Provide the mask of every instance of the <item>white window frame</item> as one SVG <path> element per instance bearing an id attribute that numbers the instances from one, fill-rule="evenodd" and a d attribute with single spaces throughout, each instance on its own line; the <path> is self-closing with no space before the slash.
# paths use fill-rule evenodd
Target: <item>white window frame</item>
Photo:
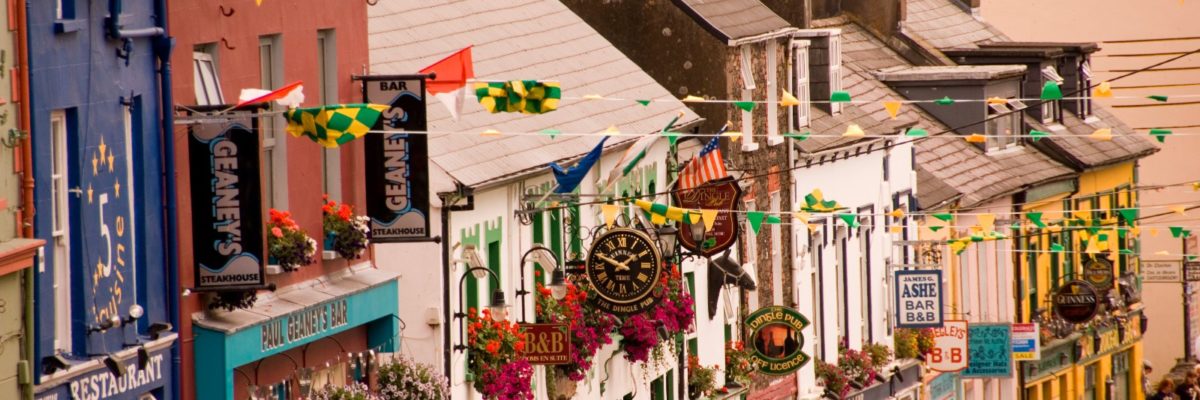
<path id="1" fill-rule="evenodd" d="M 777 102 L 779 97 L 778 70 L 779 66 L 779 48 L 777 40 L 770 40 L 766 42 L 767 84 L 767 105 L 766 109 L 767 119 L 767 142 L 768 146 L 775 146 L 780 144 L 784 141 L 779 131 L 779 110 L 777 106 Z"/>
<path id="2" fill-rule="evenodd" d="M 845 248 L 848 244 L 849 231 L 844 227 L 838 226 L 835 227 L 834 240 L 835 278 L 836 310 L 837 332 L 839 341 L 846 340 L 849 344 L 849 332 L 847 311 L 848 303 L 848 286 L 846 280 L 847 261 L 844 256 L 847 253 Z"/>
<path id="3" fill-rule="evenodd" d="M 213 52 L 216 46 L 206 45 L 197 46 L 197 51 L 193 51 L 193 82 L 197 105 L 207 106 L 224 104 L 223 92 L 220 85 L 219 76 L 217 69 L 216 58 Z"/>
<path id="4" fill-rule="evenodd" d="M 811 81 L 809 63 L 808 41 L 794 39 L 791 43 L 793 59 L 792 68 L 790 69 L 791 83 L 790 87 L 792 94 L 796 97 L 800 104 L 789 108 L 792 129 L 802 129 L 809 125 L 810 115 Z"/>
<path id="5" fill-rule="evenodd" d="M 269 207 L 277 209 L 288 209 L 287 180 L 287 142 L 284 130 L 286 123 L 281 114 L 268 116 L 261 119 L 264 176 L 266 180 L 264 185 L 266 197 L 265 202 Z M 259 36 L 260 82 L 264 89 L 274 89 L 283 86 L 283 48 L 281 34 Z M 275 108 L 274 103 L 270 107 Z"/>
<path id="6" fill-rule="evenodd" d="M 750 48 L 751 44 L 741 45 L 741 68 L 740 73 L 743 82 L 743 86 L 741 96 L 741 101 L 753 101 L 753 91 L 756 87 L 753 75 L 753 66 L 752 53 Z M 756 151 L 759 147 L 755 140 L 754 132 L 753 115 L 752 111 L 739 110 L 741 114 L 741 127 L 742 139 L 741 150 L 745 152 Z"/>
<path id="7" fill-rule="evenodd" d="M 989 119 L 985 124 L 985 130 L 986 138 L 985 149 L 990 152 L 1004 150 L 1018 145 L 1020 141 L 1019 117 L 1021 113 L 1017 112 L 1007 104 L 986 104 L 986 113 L 988 118 L 998 115 L 1004 115 L 994 119 Z"/>
<path id="8" fill-rule="evenodd" d="M 1081 89 L 1077 95 L 1079 97 L 1077 109 L 1081 119 L 1085 119 L 1093 114 L 1091 83 L 1092 74 L 1090 60 L 1085 58 L 1080 64 L 1079 77 L 1079 84 Z"/>
<path id="9" fill-rule="evenodd" d="M 829 96 L 830 98 L 834 92 L 843 91 L 841 60 L 842 62 L 841 51 L 840 35 L 832 34 L 828 38 L 829 68 L 829 85 L 830 91 Z M 842 103 L 831 103 L 830 104 L 831 115 L 839 115 L 842 111 Z"/>
<path id="10" fill-rule="evenodd" d="M 781 249 L 783 244 L 782 241 L 782 228 L 781 224 L 770 224 L 770 250 L 772 277 L 773 305 L 785 305 L 784 301 L 783 290 L 784 286 L 782 261 L 783 257 Z M 779 191 L 773 191 L 769 193 L 769 201 L 770 213 L 777 216 L 781 207 L 781 195 Z"/>
<path id="11" fill-rule="evenodd" d="M 1061 100 L 1044 101 L 1041 106 L 1042 113 L 1041 120 L 1043 124 L 1052 124 L 1057 123 L 1062 120 L 1062 111 Z M 1058 73 L 1056 68 L 1052 66 L 1046 66 L 1041 71 L 1041 75 L 1044 81 L 1054 81 L 1060 85 L 1066 80 Z"/>
<path id="12" fill-rule="evenodd" d="M 53 275 L 54 309 L 54 352 L 71 354 L 73 350 L 73 333 L 71 328 L 72 312 L 72 292 L 70 227 L 70 199 L 71 191 L 68 172 L 69 168 L 68 153 L 69 130 L 65 112 L 61 110 L 51 111 L 50 118 L 52 162 L 51 181 L 52 219 Z"/>
<path id="13" fill-rule="evenodd" d="M 745 44 L 740 47 L 740 62 L 741 70 L 740 72 L 744 90 L 752 90 L 757 89 L 752 67 L 753 63 L 752 49 L 751 48 L 752 44 Z"/>
<path id="14" fill-rule="evenodd" d="M 320 86 L 320 97 L 322 104 L 336 104 L 341 103 L 338 94 L 338 83 L 336 31 L 332 29 L 324 29 L 317 32 L 317 63 Z M 343 199 L 342 188 L 340 148 L 324 149 L 322 163 L 324 193 L 332 200 L 341 202 Z"/>
<path id="15" fill-rule="evenodd" d="M 123 257 L 117 259 L 124 261 L 126 264 L 121 266 L 131 272 L 132 280 L 132 300 L 136 304 L 138 297 L 138 271 L 134 255 L 138 254 L 136 248 L 136 228 L 137 216 L 134 197 L 135 189 L 135 173 L 133 143 L 135 139 L 133 125 L 135 117 L 132 113 L 133 109 L 132 105 L 123 105 L 124 139 L 124 145 L 126 169 L 125 183 L 120 186 L 125 192 L 119 196 L 126 200 L 129 213 L 125 226 L 128 233 L 130 247 Z M 139 101 L 138 98 L 130 98 L 130 102 Z"/>
<path id="16" fill-rule="evenodd" d="M 873 337 L 872 326 L 872 321 L 868 320 L 869 316 L 873 317 L 870 312 L 872 291 L 872 283 L 869 277 L 872 266 L 871 253 L 868 248 L 870 244 L 868 237 L 872 232 L 872 226 L 871 219 L 874 211 L 872 210 L 865 215 L 859 212 L 860 227 L 858 227 L 859 267 L 859 276 L 861 288 L 859 293 L 860 299 L 860 319 L 861 337 L 863 341 L 867 341 Z"/>

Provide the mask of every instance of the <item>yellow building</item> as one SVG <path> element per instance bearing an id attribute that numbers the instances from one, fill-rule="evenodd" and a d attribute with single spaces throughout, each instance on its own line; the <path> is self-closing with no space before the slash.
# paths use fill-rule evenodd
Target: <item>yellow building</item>
<path id="1" fill-rule="evenodd" d="M 1014 239 L 1018 246 L 1018 319 L 1023 322 L 1042 323 L 1042 351 L 1040 360 L 1021 363 L 1020 376 L 1023 380 L 1024 400 L 1073 399 L 1144 399 L 1141 383 L 1142 345 L 1141 338 L 1145 323 L 1140 298 L 1139 264 L 1136 219 L 1137 196 L 1136 187 L 1136 161 L 1127 161 L 1083 172 L 1078 178 L 1035 187 L 1025 192 L 1025 198 L 1017 202 L 1024 217 L 1020 232 Z M 1097 287 L 1099 310 L 1088 323 L 1072 325 L 1054 314 L 1054 294 L 1063 284 L 1081 279 Z"/>

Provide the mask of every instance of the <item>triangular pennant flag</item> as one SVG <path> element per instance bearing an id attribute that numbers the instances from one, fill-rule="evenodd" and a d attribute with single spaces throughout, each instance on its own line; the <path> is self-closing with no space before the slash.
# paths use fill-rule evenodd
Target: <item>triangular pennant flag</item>
<path id="1" fill-rule="evenodd" d="M 996 215 L 988 212 L 987 214 L 982 214 L 977 216 L 977 219 L 981 227 L 984 231 L 994 231 Z"/>
<path id="2" fill-rule="evenodd" d="M 766 217 L 765 222 L 769 224 L 781 224 L 782 222 L 781 218 L 779 216 L 775 215 L 770 215 Z"/>
<path id="3" fill-rule="evenodd" d="M 1049 136 L 1049 133 L 1041 131 L 1035 130 L 1031 130 L 1029 134 L 1033 141 L 1038 141 L 1047 136 Z"/>
<path id="4" fill-rule="evenodd" d="M 786 137 L 799 141 L 803 141 L 809 138 L 812 132 L 806 132 L 801 134 L 794 132 L 790 132 L 783 135 Z"/>
<path id="5" fill-rule="evenodd" d="M 1119 252 L 1121 254 L 1127 255 L 1131 255 L 1135 253 L 1130 249 L 1124 248 L 1126 249 L 1120 249 Z"/>
<path id="6" fill-rule="evenodd" d="M 539 132 L 541 133 L 550 136 L 553 140 L 558 135 L 562 132 L 561 131 L 556 129 L 545 129 Z"/>
<path id="7" fill-rule="evenodd" d="M 845 137 L 861 137 L 865 135 L 863 129 L 856 124 L 850 124 L 847 129 L 842 136 Z"/>
<path id="8" fill-rule="evenodd" d="M 1166 207 L 1171 211 L 1181 215 L 1186 215 L 1187 207 L 1183 205 L 1174 205 Z"/>
<path id="9" fill-rule="evenodd" d="M 554 193 L 572 193 L 579 185 L 595 163 L 600 159 L 607 137 L 603 137 L 594 147 L 593 149 L 582 158 L 573 166 L 569 168 L 564 168 L 560 166 L 555 162 L 550 162 L 549 166 L 557 183 Z"/>
<path id="10" fill-rule="evenodd" d="M 637 103 L 643 106 L 647 106 L 650 104 L 651 100 L 635 100 Z"/>
<path id="11" fill-rule="evenodd" d="M 650 216 L 651 223 L 655 225 L 661 225 L 665 224 L 667 219 L 665 215 L 655 213 L 651 213 Z"/>
<path id="12" fill-rule="evenodd" d="M 1040 99 L 1046 101 L 1057 100 L 1061 100 L 1063 96 L 1061 89 L 1058 83 L 1052 80 L 1048 80 L 1043 86 L 1041 94 Z"/>
<path id="13" fill-rule="evenodd" d="M 844 91 L 835 91 L 831 93 L 830 102 L 834 103 L 851 102 L 851 96 L 848 92 Z"/>
<path id="14" fill-rule="evenodd" d="M 913 137 L 923 137 L 928 136 L 928 132 L 924 129 L 916 127 L 907 129 L 906 136 Z"/>
<path id="15" fill-rule="evenodd" d="M 704 98 L 692 95 L 689 95 L 680 100 L 686 102 L 704 102 L 705 100 Z"/>
<path id="16" fill-rule="evenodd" d="M 756 235 L 758 234 L 765 215 L 763 212 L 757 211 L 748 211 L 746 217 L 749 223 L 754 234 Z"/>
<path id="17" fill-rule="evenodd" d="M 903 225 L 891 225 L 889 228 L 890 233 L 902 233 L 903 229 Z"/>
<path id="18" fill-rule="evenodd" d="M 705 209 L 700 211 L 705 228 L 706 233 L 712 229 L 716 221 L 719 210 L 711 210 Z"/>
<path id="19" fill-rule="evenodd" d="M 607 136 L 620 135 L 621 132 L 618 129 L 615 125 L 610 125 L 609 127 L 605 129 L 602 133 Z"/>
<path id="20" fill-rule="evenodd" d="M 893 119 L 897 118 L 899 110 L 900 110 L 902 103 L 898 101 L 884 101 L 882 104 L 887 111 L 890 117 Z"/>
<path id="21" fill-rule="evenodd" d="M 480 133 L 481 136 L 490 137 L 494 137 L 501 136 L 501 132 L 497 130 L 493 129 L 488 129 Z"/>
<path id="22" fill-rule="evenodd" d="M 904 210 L 898 208 L 892 211 L 888 214 L 892 217 L 898 219 L 902 218 L 904 215 Z"/>
<path id="23" fill-rule="evenodd" d="M 614 221 L 617 215 L 619 210 L 619 206 L 614 204 L 602 204 L 601 209 L 604 221 L 606 227 L 611 228 Z"/>
<path id="24" fill-rule="evenodd" d="M 602 100 L 605 98 L 601 95 L 597 94 L 587 94 L 582 97 L 583 99 L 588 100 Z"/>
<path id="25" fill-rule="evenodd" d="M 942 229 L 946 227 L 944 226 L 929 226 L 929 229 L 933 232 L 937 232 Z"/>
<path id="26" fill-rule="evenodd" d="M 954 251 L 956 255 L 964 251 L 967 246 L 965 242 L 954 241 L 949 243 L 950 248 Z"/>
<path id="27" fill-rule="evenodd" d="M 932 214 L 933 217 L 944 222 L 949 222 L 953 217 L 953 215 L 948 213 L 936 213 Z"/>
<path id="28" fill-rule="evenodd" d="M 860 225 L 857 219 L 857 215 L 853 214 L 841 213 L 836 215 L 847 225 L 851 228 L 856 228 L 860 226 Z"/>
<path id="29" fill-rule="evenodd" d="M 1039 228 L 1045 228 L 1046 224 L 1042 222 L 1042 218 L 1043 212 L 1027 212 L 1025 217 L 1035 224 Z"/>
<path id="30" fill-rule="evenodd" d="M 806 223 L 808 222 L 811 216 L 810 212 L 804 211 L 798 211 L 793 214 L 793 218 L 794 220 Z"/>
<path id="31" fill-rule="evenodd" d="M 270 102 L 275 101 L 287 108 L 297 108 L 304 100 L 303 88 L 302 81 L 297 81 L 273 90 L 248 88 L 242 89 L 239 95 L 239 101 L 233 108 L 240 108 L 247 105 Z"/>
<path id="32" fill-rule="evenodd" d="M 1132 224 L 1135 222 L 1138 209 L 1126 208 L 1128 209 L 1118 209 L 1119 214 L 1127 223 Z"/>
<path id="33" fill-rule="evenodd" d="M 784 107 L 793 106 L 797 106 L 801 104 L 799 100 L 794 96 L 786 90 L 783 90 L 782 94 L 782 98 L 779 103 L 779 106 Z"/>
<path id="34" fill-rule="evenodd" d="M 1064 248 L 1061 244 L 1057 243 L 1052 243 L 1050 247 L 1050 250 L 1054 252 L 1063 252 Z"/>
<path id="35" fill-rule="evenodd" d="M 1108 81 L 1104 81 L 1099 84 L 1093 89 L 1093 98 L 1111 98 L 1113 95 L 1111 85 Z"/>
<path id="36" fill-rule="evenodd" d="M 947 96 L 944 97 L 936 100 L 934 102 L 939 105 L 951 105 L 955 103 L 955 100 Z"/>
<path id="37" fill-rule="evenodd" d="M 1086 248 L 1084 253 L 1091 254 L 1095 254 L 1101 251 L 1099 247 L 1098 241 L 1095 239 L 1091 239 L 1093 240 L 1089 240 Z"/>
<path id="38" fill-rule="evenodd" d="M 974 133 L 965 137 L 965 140 L 970 143 L 986 143 L 986 138 L 983 134 Z"/>
<path id="39" fill-rule="evenodd" d="M 746 112 L 751 112 L 755 107 L 755 103 L 751 101 L 734 101 L 734 105 Z"/>
<path id="40" fill-rule="evenodd" d="M 1168 100 L 1168 96 L 1164 95 L 1149 95 L 1151 96 L 1147 96 L 1147 98 L 1161 102 L 1167 102 Z"/>
<path id="41" fill-rule="evenodd" d="M 1172 134 L 1172 130 L 1154 128 L 1156 129 L 1150 129 L 1149 134 L 1152 136 L 1160 143 L 1165 143 L 1165 137 Z"/>
<path id="42" fill-rule="evenodd" d="M 1162 256 L 1169 256 L 1170 254 L 1170 252 L 1165 250 L 1161 250 L 1154 253 L 1155 255 Z"/>
<path id="43" fill-rule="evenodd" d="M 1200 181 L 1196 182 L 1191 183 L 1193 191 L 1200 191 Z"/>
<path id="44" fill-rule="evenodd" d="M 1177 238 L 1181 237 L 1181 236 L 1184 231 L 1183 227 L 1177 226 L 1170 226 L 1169 229 L 1172 235 L 1172 237 Z"/>
<path id="45" fill-rule="evenodd" d="M 722 134 L 722 136 L 729 137 L 732 142 L 736 142 L 743 136 L 742 132 L 736 131 L 727 131 Z"/>
<path id="46" fill-rule="evenodd" d="M 1128 231 L 1130 235 L 1136 236 L 1140 235 L 1140 227 L 1133 227 L 1128 229 Z"/>
<path id="47" fill-rule="evenodd" d="M 1113 137 L 1112 133 L 1110 128 L 1102 128 L 1094 131 L 1089 137 L 1096 140 L 1105 141 L 1111 141 Z"/>
<path id="48" fill-rule="evenodd" d="M 1003 105 L 1008 104 L 1008 100 L 1004 98 L 998 97 L 991 97 L 987 99 L 986 98 L 986 103 L 990 105 Z"/>

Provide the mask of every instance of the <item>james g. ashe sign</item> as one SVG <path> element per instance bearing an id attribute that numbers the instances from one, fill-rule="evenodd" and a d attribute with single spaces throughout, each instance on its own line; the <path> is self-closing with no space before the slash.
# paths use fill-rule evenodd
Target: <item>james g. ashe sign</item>
<path id="1" fill-rule="evenodd" d="M 942 272 L 937 270 L 899 270 L 894 272 L 896 282 L 897 326 L 904 328 L 919 328 L 942 327 L 943 321 Z"/>

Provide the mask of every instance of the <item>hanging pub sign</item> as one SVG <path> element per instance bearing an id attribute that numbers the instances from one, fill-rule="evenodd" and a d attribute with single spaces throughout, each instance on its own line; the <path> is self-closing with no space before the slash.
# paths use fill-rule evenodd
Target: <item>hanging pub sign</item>
<path id="1" fill-rule="evenodd" d="M 372 130 L 388 132 L 368 134 L 365 138 L 365 162 L 367 214 L 370 218 L 371 240 L 377 242 L 393 242 L 428 238 L 430 231 L 429 212 L 428 151 L 425 94 L 425 76 L 421 75 L 359 76 L 363 84 L 363 102 L 389 105 Z M 399 131 L 418 131 L 420 134 L 407 134 Z"/>
<path id="2" fill-rule="evenodd" d="M 969 333 L 968 322 L 964 320 L 950 320 L 944 322 L 942 327 L 933 329 L 933 345 L 926 356 L 927 364 L 931 370 L 942 372 L 956 372 L 965 369 L 968 365 L 968 340 Z"/>
<path id="3" fill-rule="evenodd" d="M 225 124 L 195 124 L 189 126 L 188 147 L 189 155 L 193 249 L 195 264 L 195 289 L 230 289 L 260 286 L 264 284 L 264 223 L 261 197 L 259 136 L 256 120 L 243 113 L 235 113 Z"/>
<path id="4" fill-rule="evenodd" d="M 895 270 L 896 312 L 897 327 L 906 328 L 920 328 L 941 327 L 943 323 L 943 301 L 942 272 L 938 270 Z"/>
<path id="5" fill-rule="evenodd" d="M 567 364 L 571 362 L 571 333 L 567 324 L 557 323 L 529 323 L 518 325 L 525 336 L 524 356 L 531 364 L 540 365 L 556 365 Z"/>
<path id="6" fill-rule="evenodd" d="M 686 224 L 678 239 L 681 246 L 695 253 L 710 257 L 732 247 L 737 241 L 739 233 L 738 223 L 735 217 L 736 213 L 729 211 L 736 211 L 742 192 L 739 185 L 731 178 L 711 182 L 692 189 L 682 191 L 678 190 L 671 191 L 675 201 L 680 208 L 689 209 L 719 210 L 710 230 L 704 235 L 704 240 L 699 243 L 687 232 L 691 232 L 691 224 Z"/>
<path id="7" fill-rule="evenodd" d="M 791 373 L 802 367 L 809 361 L 810 357 L 801 351 L 804 343 L 801 331 L 809 325 L 808 319 L 794 309 L 779 306 L 770 306 L 759 309 L 748 316 L 745 323 L 746 330 L 751 333 L 752 345 L 752 354 L 759 367 L 759 372 L 770 375 L 783 375 Z"/>
<path id="8" fill-rule="evenodd" d="M 607 231 L 593 242 L 587 258 L 586 276 L 598 295 L 588 297 L 601 310 L 619 316 L 641 313 L 656 304 L 662 297 L 653 295 L 660 279 L 665 272 L 657 245 L 646 233 L 639 230 L 627 228 L 615 228 Z"/>
<path id="9" fill-rule="evenodd" d="M 1008 377 L 1012 376 L 1011 330 L 1009 324 L 971 324 L 968 329 L 968 349 L 969 355 L 967 368 L 960 373 L 963 378 L 981 378 Z"/>
<path id="10" fill-rule="evenodd" d="M 1083 274 L 1084 278 L 1101 292 L 1106 292 L 1113 287 L 1113 282 L 1114 278 L 1113 271 L 1113 267 L 1111 262 L 1098 257 L 1094 257 L 1085 262 L 1083 269 Z"/>
<path id="11" fill-rule="evenodd" d="M 1073 280 L 1066 283 L 1054 294 L 1052 304 L 1054 313 L 1069 323 L 1081 324 L 1090 321 L 1096 314 L 1100 306 L 1100 298 L 1094 285 L 1083 280 Z"/>

